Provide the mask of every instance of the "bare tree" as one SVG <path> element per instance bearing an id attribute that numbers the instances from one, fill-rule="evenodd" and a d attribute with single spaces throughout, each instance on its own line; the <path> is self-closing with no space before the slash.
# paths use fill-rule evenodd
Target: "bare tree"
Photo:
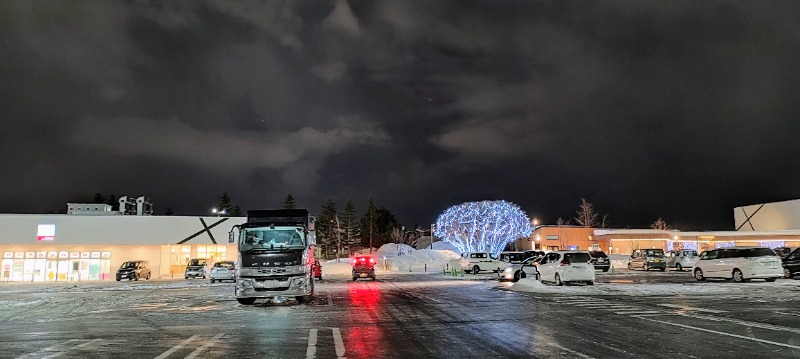
<path id="1" fill-rule="evenodd" d="M 581 203 L 578 210 L 576 212 L 577 216 L 573 218 L 579 226 L 586 227 L 597 227 L 598 223 L 598 219 L 599 215 L 595 211 L 592 204 L 581 197 Z"/>
<path id="2" fill-rule="evenodd" d="M 567 226 L 571 224 L 572 220 L 573 219 L 569 219 L 565 221 L 562 217 L 558 217 L 557 222 L 556 220 L 556 225 L 561 226 Z"/>
<path id="3" fill-rule="evenodd" d="M 402 243 L 403 239 L 403 232 L 398 228 L 392 228 L 389 233 L 389 235 L 393 243 L 398 244 Z"/>
<path id="4" fill-rule="evenodd" d="M 651 229 L 664 230 L 671 230 L 672 228 L 671 226 L 667 224 L 667 222 L 660 217 L 654 221 L 650 226 Z"/>

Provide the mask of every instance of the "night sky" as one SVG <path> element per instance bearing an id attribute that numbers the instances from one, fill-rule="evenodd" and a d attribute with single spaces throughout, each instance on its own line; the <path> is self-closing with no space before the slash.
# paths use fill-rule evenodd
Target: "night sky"
<path id="1" fill-rule="evenodd" d="M 276 208 L 290 192 L 299 204 L 317 213 L 328 198 L 342 210 L 348 198 L 362 214 L 369 198 L 392 211 L 404 226 L 429 226 L 445 208 L 468 201 L 503 199 L 514 203 L 546 225 L 573 215 L 584 197 L 617 228 L 646 228 L 659 216 L 680 230 L 732 230 L 734 206 L 800 198 L 800 1 L 753 1 L 333 1 L 267 2 L 211 1 L 0 1 L 0 213 L 65 212 L 67 202 L 91 202 L 95 193 L 151 197 L 157 215 L 172 207 L 176 215 L 208 215 L 224 191 L 243 209 Z"/>

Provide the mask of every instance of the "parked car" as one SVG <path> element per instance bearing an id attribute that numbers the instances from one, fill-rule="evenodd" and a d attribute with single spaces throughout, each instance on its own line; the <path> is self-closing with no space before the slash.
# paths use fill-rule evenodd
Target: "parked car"
<path id="1" fill-rule="evenodd" d="M 796 249 L 797 248 L 787 247 L 775 247 L 774 250 L 778 256 L 782 259 L 789 255 L 792 251 Z"/>
<path id="2" fill-rule="evenodd" d="M 784 258 L 782 260 L 783 274 L 784 278 L 792 278 L 796 274 L 800 273 L 800 247 L 791 252 Z"/>
<path id="3" fill-rule="evenodd" d="M 507 252 L 501 252 L 498 258 L 499 262 L 499 266 L 498 269 L 503 269 L 514 263 L 518 264 L 522 262 L 525 258 L 524 252 L 511 251 Z M 499 274 L 500 270 L 497 271 Z"/>
<path id="4" fill-rule="evenodd" d="M 683 269 L 692 268 L 699 258 L 696 251 L 692 250 L 671 250 L 666 255 L 666 263 L 669 268 L 674 268 L 679 271 L 682 271 Z"/>
<path id="5" fill-rule="evenodd" d="M 539 260 L 542 257 L 529 257 L 521 262 L 511 263 L 505 268 L 502 271 L 498 272 L 498 276 L 501 281 L 511 281 L 516 282 L 531 275 L 534 279 L 538 279 L 538 270 L 534 262 Z"/>
<path id="6" fill-rule="evenodd" d="M 591 262 L 591 257 L 588 251 L 571 250 L 573 251 L 554 251 L 549 253 L 541 259 L 537 267 L 541 281 L 546 281 L 553 282 L 557 285 L 562 285 L 571 282 L 583 282 L 589 285 L 593 285 L 595 280 L 595 271 Z"/>
<path id="7" fill-rule="evenodd" d="M 235 282 L 236 280 L 236 267 L 235 262 L 231 261 L 221 261 L 215 263 L 211 270 L 209 275 L 211 284 L 217 281 L 227 280 Z"/>
<path id="8" fill-rule="evenodd" d="M 523 251 L 524 256 L 526 259 L 529 258 L 533 257 L 533 258 L 545 256 L 543 255 L 547 254 L 543 251 L 537 250 L 530 250 L 526 251 Z"/>
<path id="9" fill-rule="evenodd" d="M 607 272 L 610 268 L 611 262 L 608 256 L 602 251 L 589 251 L 590 256 L 591 258 L 591 262 L 596 270 L 601 269 L 603 272 Z"/>
<path id="10" fill-rule="evenodd" d="M 477 274 L 481 271 L 492 271 L 494 272 L 498 271 L 500 266 L 498 258 L 489 252 L 469 252 L 463 254 L 460 263 L 461 269 L 466 273 L 470 273 Z"/>
<path id="11" fill-rule="evenodd" d="M 718 278 L 731 279 L 735 282 L 746 282 L 752 279 L 764 279 L 769 283 L 784 275 L 780 257 L 770 248 L 758 247 L 730 247 L 705 251 L 700 256 L 693 269 L 693 274 L 696 280 L 702 281 L 708 278 Z"/>
<path id="12" fill-rule="evenodd" d="M 629 270 L 637 269 L 641 269 L 648 271 L 651 269 L 658 269 L 662 272 L 666 270 L 666 262 L 663 249 L 636 249 L 632 253 L 627 265 Z"/>
<path id="13" fill-rule="evenodd" d="M 370 278 L 374 281 L 376 279 L 374 265 L 375 267 L 375 258 L 368 256 L 359 256 L 352 259 L 352 280 L 355 281 L 359 278 Z"/>
<path id="14" fill-rule="evenodd" d="M 149 261 L 141 260 L 135 260 L 133 261 L 127 261 L 123 263 L 116 272 L 116 281 L 119 281 L 123 279 L 133 280 L 137 281 L 141 278 L 148 280 L 151 278 L 151 269 Z"/>
<path id="15" fill-rule="evenodd" d="M 207 265 L 207 260 L 204 258 L 196 258 L 189 261 L 185 270 L 185 279 L 201 277 L 201 278 L 205 279 L 208 268 Z"/>

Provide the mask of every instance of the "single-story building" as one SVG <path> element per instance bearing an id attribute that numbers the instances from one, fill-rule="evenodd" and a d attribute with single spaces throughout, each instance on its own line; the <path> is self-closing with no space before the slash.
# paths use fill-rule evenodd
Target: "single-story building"
<path id="1" fill-rule="evenodd" d="M 113 280 L 116 270 L 123 262 L 131 260 L 146 260 L 150 262 L 154 278 L 182 277 L 187 261 L 193 258 L 206 258 L 213 262 L 223 260 L 235 261 L 238 257 L 236 244 L 228 244 L 228 233 L 233 226 L 244 223 L 245 217 L 144 216 L 126 215 L 93 216 L 62 215 L 0 214 L 0 261 L 0 281 L 68 281 Z"/>

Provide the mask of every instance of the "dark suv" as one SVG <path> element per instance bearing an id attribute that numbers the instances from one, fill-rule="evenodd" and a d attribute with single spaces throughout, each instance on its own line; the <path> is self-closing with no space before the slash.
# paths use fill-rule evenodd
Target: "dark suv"
<path id="1" fill-rule="evenodd" d="M 611 264 L 610 260 L 606 254 L 602 251 L 589 251 L 590 257 L 591 257 L 590 261 L 594 266 L 595 270 L 601 269 L 604 272 L 608 272 Z"/>
<path id="2" fill-rule="evenodd" d="M 151 278 L 151 269 L 149 261 L 139 260 L 133 261 L 127 261 L 122 264 L 116 273 L 116 281 L 119 281 L 123 279 L 134 280 L 138 281 L 141 278 L 148 280 Z"/>
<path id="3" fill-rule="evenodd" d="M 376 279 L 374 265 L 375 267 L 375 258 L 368 256 L 358 256 L 353 259 L 352 264 L 352 278 L 354 282 L 359 278 L 370 278 L 374 281 Z"/>
<path id="4" fill-rule="evenodd" d="M 782 259 L 782 263 L 784 274 L 784 278 L 791 278 L 796 274 L 800 273 L 800 248 L 796 248 Z"/>
<path id="5" fill-rule="evenodd" d="M 632 253 L 628 263 L 628 269 L 633 270 L 634 268 L 648 271 L 651 269 L 657 269 L 663 272 L 666 270 L 666 261 L 663 249 L 636 249 Z"/>

